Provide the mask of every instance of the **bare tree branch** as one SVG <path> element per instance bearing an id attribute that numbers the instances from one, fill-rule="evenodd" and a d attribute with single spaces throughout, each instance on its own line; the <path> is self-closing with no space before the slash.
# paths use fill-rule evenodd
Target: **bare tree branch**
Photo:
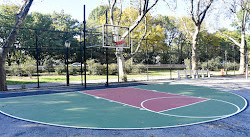
<path id="1" fill-rule="evenodd" d="M 231 37 L 225 34 L 218 30 L 219 33 L 224 36 L 228 38 L 229 39 L 238 46 L 239 46 L 240 48 L 241 44 Z"/>
<path id="2" fill-rule="evenodd" d="M 233 15 L 235 18 L 238 25 L 239 26 L 241 26 L 241 22 L 239 20 L 236 12 L 236 8 L 235 7 L 234 8 L 235 4 L 230 5 L 233 7 L 229 7 L 226 1 L 224 0 L 222 0 L 227 8 L 227 9 L 233 13 Z"/>
<path id="3" fill-rule="evenodd" d="M 126 32 L 121 36 L 124 37 L 125 37 L 137 27 L 141 21 L 146 15 L 150 9 L 151 9 L 156 5 L 159 0 L 155 0 L 155 1 L 149 8 L 145 6 L 144 6 L 142 12 L 144 13 L 137 17 L 137 19 L 135 21 L 129 28 L 129 32 L 127 31 L 128 32 Z M 144 0 L 144 4 L 146 4 L 148 7 L 147 1 L 150 1 L 148 0 Z"/>
<path id="4" fill-rule="evenodd" d="M 117 25 L 119 25 L 121 20 L 122 12 L 123 14 L 122 9 L 122 0 L 120 0 L 120 11 L 119 18 L 117 22 Z"/>
<path id="5" fill-rule="evenodd" d="M 182 17 L 181 19 L 184 25 L 186 33 L 191 34 L 189 35 L 193 36 L 193 33 L 190 31 L 188 29 L 184 20 L 183 19 Z"/>
<path id="6" fill-rule="evenodd" d="M 135 51 L 129 56 L 124 59 L 127 60 L 128 60 L 133 57 L 137 54 L 140 48 L 142 43 L 146 36 L 147 32 L 147 19 L 145 16 L 145 30 L 143 35 L 139 42 Z"/>
<path id="7" fill-rule="evenodd" d="M 202 15 L 202 19 L 201 17 L 200 22 L 204 22 L 203 21 L 207 12 L 211 5 L 213 1 L 214 0 L 210 0 L 208 4 L 204 10 L 203 13 L 202 11 L 200 15 Z"/>
<path id="8" fill-rule="evenodd" d="M 194 23 L 197 24 L 197 21 L 195 19 L 193 9 L 194 11 L 193 4 L 193 0 L 191 0 L 191 16 Z"/>
<path id="9" fill-rule="evenodd" d="M 114 25 L 114 14 L 113 13 L 114 12 L 114 8 L 116 3 L 116 0 L 113 0 L 111 6 L 110 3 L 109 3 L 110 6 L 109 7 L 110 7 L 110 21 L 112 25 Z M 109 2 L 110 2 L 110 1 Z"/>
<path id="10" fill-rule="evenodd" d="M 4 49 L 3 50 L 2 57 L 5 58 L 6 58 L 6 57 L 9 52 L 10 47 L 12 46 L 16 39 L 16 37 L 19 31 L 19 29 L 23 23 L 23 22 L 25 19 L 32 4 L 33 0 L 26 0 L 25 2 L 20 9 L 16 16 L 16 21 L 15 25 L 11 31 L 4 44 L 3 45 Z"/>

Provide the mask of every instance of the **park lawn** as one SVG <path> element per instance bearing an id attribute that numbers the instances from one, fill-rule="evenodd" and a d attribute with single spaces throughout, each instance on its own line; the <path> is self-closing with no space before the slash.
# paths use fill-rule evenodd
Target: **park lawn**
<path id="1" fill-rule="evenodd" d="M 7 84 L 10 85 L 27 84 L 37 83 L 37 76 L 36 78 L 35 76 L 31 78 L 27 77 L 11 77 L 7 78 Z M 46 76 L 40 76 L 39 78 L 39 82 L 42 83 L 48 83 L 61 82 L 65 82 L 66 80 L 66 76 L 64 75 L 48 75 Z M 164 71 L 158 70 L 156 71 L 149 71 L 149 75 L 154 76 L 170 75 L 169 71 Z M 102 79 L 106 79 L 106 75 L 87 75 L 87 80 L 93 80 Z M 129 74 L 128 76 L 129 78 L 136 77 L 145 77 L 148 75 L 145 73 L 141 73 L 143 74 Z M 81 80 L 81 76 L 80 75 L 74 76 L 70 75 L 70 81 L 79 81 Z M 110 80 L 111 79 L 114 79 L 118 77 L 117 75 L 109 75 Z M 83 78 L 84 80 L 84 75 Z M 173 72 L 172 74 L 174 74 Z"/>
<path id="2" fill-rule="evenodd" d="M 7 78 L 7 85 L 11 85 L 26 84 L 37 83 L 37 76 L 36 78 L 35 76 L 31 78 L 27 77 L 11 77 Z M 39 78 L 39 82 L 42 83 L 48 83 L 61 82 L 65 82 L 66 80 L 66 75 L 49 75 L 45 76 L 40 76 Z M 149 76 L 169 76 L 170 74 L 170 70 L 150 70 L 149 72 Z M 102 79 L 106 79 L 106 75 L 87 75 L 87 80 L 93 80 Z M 147 77 L 147 73 L 142 73 L 140 74 L 130 74 L 129 73 L 128 78 L 139 77 Z M 81 76 L 79 75 L 76 76 L 70 75 L 70 81 L 81 81 Z M 219 75 L 222 73 L 219 71 L 211 71 L 210 73 L 214 74 L 215 75 Z M 119 76 L 115 75 L 109 75 L 109 79 L 115 79 Z M 177 70 L 172 70 L 172 75 L 177 75 Z M 234 73 L 233 72 L 233 71 L 228 71 L 229 75 Z M 84 75 L 83 78 L 84 80 Z"/>
<path id="3" fill-rule="evenodd" d="M 7 78 L 7 85 L 11 85 L 26 84 L 37 83 L 37 77 L 28 78 L 26 77 L 9 77 L 11 78 Z M 52 75 L 54 76 L 40 76 L 39 78 L 39 82 L 42 83 L 48 83 L 61 82 L 65 82 L 66 80 L 66 76 L 64 75 L 56 75 L 58 76 Z M 105 79 L 107 77 L 104 75 L 87 75 L 87 80 L 101 79 Z M 81 76 L 79 75 L 77 76 L 70 76 L 70 81 L 79 81 L 81 80 Z M 114 78 L 117 76 L 111 76 L 113 75 L 109 76 L 109 78 Z M 83 78 L 84 80 L 84 75 Z"/>

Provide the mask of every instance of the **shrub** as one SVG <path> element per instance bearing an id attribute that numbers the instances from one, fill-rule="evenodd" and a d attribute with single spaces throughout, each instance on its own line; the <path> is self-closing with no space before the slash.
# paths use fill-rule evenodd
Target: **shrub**
<path id="1" fill-rule="evenodd" d="M 132 68 L 132 73 L 139 74 L 137 73 L 142 73 L 146 72 L 146 66 L 142 64 L 135 64 L 137 65 L 133 65 Z"/>
<path id="2" fill-rule="evenodd" d="M 131 65 L 131 60 L 129 60 L 125 62 L 125 70 L 127 74 L 134 73 L 142 73 L 146 71 L 146 66 L 142 64 Z"/>
<path id="3" fill-rule="evenodd" d="M 221 62 L 221 58 L 219 57 L 215 57 L 217 58 L 213 58 L 210 60 L 207 61 L 209 62 L 205 62 L 201 63 L 201 65 L 202 69 L 206 69 L 208 65 L 208 69 L 211 70 L 218 70 L 224 67 L 222 66 Z"/>
<path id="4" fill-rule="evenodd" d="M 15 63 L 13 63 L 7 68 L 10 70 L 8 70 L 11 75 L 16 76 L 27 76 L 32 77 L 32 74 L 36 72 L 36 60 L 34 58 L 27 56 L 25 61 L 24 63 L 19 65 Z"/>
<path id="5" fill-rule="evenodd" d="M 238 70 L 240 65 L 238 64 L 240 63 L 228 62 L 227 63 L 227 70 L 234 70 L 234 66 L 236 71 L 237 70 Z"/>
<path id="6" fill-rule="evenodd" d="M 54 72 L 55 70 L 54 66 L 55 62 L 53 61 L 54 60 L 49 57 L 46 57 L 44 63 L 43 62 L 43 67 L 44 71 L 49 72 Z"/>
<path id="7" fill-rule="evenodd" d="M 23 76 L 25 73 L 21 67 L 22 66 L 12 63 L 10 67 L 9 65 L 9 69 L 8 67 L 10 74 L 10 75 L 15 76 Z"/>
<path id="8" fill-rule="evenodd" d="M 86 62 L 88 66 L 89 75 L 90 74 L 97 75 L 101 75 L 105 73 L 105 66 L 100 64 L 101 63 L 95 63 L 95 60 L 93 59 L 89 60 L 86 61 Z"/>
<path id="9" fill-rule="evenodd" d="M 60 75 L 66 72 L 66 68 L 62 65 L 57 66 L 55 68 L 55 72 Z"/>
<path id="10" fill-rule="evenodd" d="M 110 75 L 115 75 L 117 72 L 117 68 L 118 70 L 117 65 L 118 64 L 113 63 L 108 65 L 110 66 L 108 68 L 110 69 L 108 71 Z M 104 64 L 104 67 L 106 67 L 106 64 Z"/>
<path id="11" fill-rule="evenodd" d="M 80 71 L 79 67 L 77 67 L 69 65 L 69 69 L 68 67 L 69 71 L 68 69 L 70 75 L 75 75 L 79 73 Z"/>
<path id="12" fill-rule="evenodd" d="M 190 67 L 190 59 L 186 58 L 188 59 L 184 59 L 184 63 L 186 66 L 187 71 L 188 70 L 192 69 Z"/>
<path id="13" fill-rule="evenodd" d="M 132 69 L 133 65 L 131 65 L 131 61 L 129 60 L 125 62 L 125 71 L 127 74 L 132 73 L 133 67 Z"/>
<path id="14" fill-rule="evenodd" d="M 32 74 L 36 72 L 37 71 L 36 68 L 36 60 L 33 58 L 29 56 L 26 58 L 26 60 L 22 66 L 23 66 L 23 70 L 25 71 L 25 75 L 26 74 L 30 77 L 32 77 Z"/>

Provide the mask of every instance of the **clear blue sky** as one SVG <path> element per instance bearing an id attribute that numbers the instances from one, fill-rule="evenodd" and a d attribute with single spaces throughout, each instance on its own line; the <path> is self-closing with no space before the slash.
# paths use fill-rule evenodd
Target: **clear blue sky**
<path id="1" fill-rule="evenodd" d="M 59 12 L 63 9 L 65 13 L 69 14 L 74 18 L 78 19 L 80 21 L 84 20 L 83 19 L 83 6 L 85 3 L 86 7 L 86 15 L 88 18 L 89 13 L 95 8 L 99 5 L 108 4 L 107 1 L 108 0 L 34 0 L 33 4 L 31 7 L 30 12 L 39 11 L 37 12 L 46 13 L 51 13 L 54 11 Z M 157 4 L 157 6 L 150 12 L 153 14 L 157 14 L 168 15 L 173 14 L 163 2 L 161 2 Z M 22 4 L 22 0 L 0 0 L 0 3 L 12 3 L 16 4 L 17 2 L 20 6 Z M 177 14 L 180 16 L 180 15 L 185 13 L 185 11 L 183 10 L 178 10 Z"/>
<path id="2" fill-rule="evenodd" d="M 63 9 L 66 14 L 69 14 L 74 18 L 80 21 L 83 21 L 83 6 L 85 3 L 86 7 L 86 14 L 87 18 L 88 16 L 92 10 L 98 6 L 98 5 L 107 4 L 107 0 L 34 0 L 33 4 L 31 7 L 30 12 L 34 12 L 35 11 L 43 13 L 51 13 L 54 11 L 59 12 Z M 187 3 L 183 3 L 183 0 L 177 0 L 178 4 L 178 8 L 175 13 L 170 10 L 169 9 L 164 2 L 160 1 L 153 9 L 151 12 L 152 14 L 153 15 L 159 14 L 166 15 L 181 16 L 186 15 L 186 17 L 188 12 L 187 12 L 184 7 Z M 0 0 L 0 4 L 7 3 L 17 4 L 21 5 L 23 3 L 22 0 Z M 223 18 L 223 22 L 219 22 L 219 24 L 224 26 L 225 27 L 229 28 L 230 22 L 232 21 L 224 19 Z M 212 19 L 209 23 L 214 23 Z M 172 7 L 174 6 L 173 4 Z"/>

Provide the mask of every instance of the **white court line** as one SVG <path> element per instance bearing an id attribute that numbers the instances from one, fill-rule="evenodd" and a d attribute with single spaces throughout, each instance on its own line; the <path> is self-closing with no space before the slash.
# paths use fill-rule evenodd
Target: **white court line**
<path id="1" fill-rule="evenodd" d="M 109 99 L 100 97 L 93 95 L 83 92 L 80 91 L 78 92 L 84 94 L 100 99 L 98 98 L 106 100 L 110 102 L 114 102 L 124 105 L 132 107 L 139 108 L 140 110 L 144 110 L 155 113 L 162 115 L 164 115 L 176 117 L 193 118 L 197 119 L 200 118 L 219 118 L 224 117 L 229 115 L 212 116 L 204 116 L 206 117 L 200 116 L 192 116 L 176 115 L 168 114 L 154 111 L 146 108 L 143 105 L 143 103 L 147 101 L 147 100 L 156 99 L 154 98 L 147 99 L 141 102 L 141 106 L 142 108 L 135 106 L 127 104 L 122 102 L 116 101 Z M 236 107 L 237 108 L 237 112 L 236 110 L 237 113 L 240 109 L 237 105 L 234 104 L 229 102 L 220 100 L 215 100 L 218 101 L 230 104 Z M 180 95 L 185 97 L 181 97 L 183 98 L 195 98 L 197 97 L 191 96 L 186 97 L 185 95 Z M 210 100 L 214 100 L 216 99 L 201 98 L 204 99 Z M 194 105 L 194 103 L 189 105 L 188 106 Z M 177 94 L 171 94 L 174 95 L 179 95 Z M 153 91 L 156 92 L 160 92 L 158 91 Z M 165 92 L 161 92 L 159 93 L 163 93 Z M 150 91 L 152 90 L 147 90 Z M 174 97 L 177 98 L 179 97 Z M 119 89 L 118 87 L 117 89 Z M 137 89 L 136 87 L 135 89 Z M 159 98 L 161 98 L 160 96 Z M 167 96 L 166 98 L 168 98 Z M 170 96 L 169 98 L 171 98 Z M 181 98 L 180 96 L 179 98 Z"/>
<path id="2" fill-rule="evenodd" d="M 217 118 L 227 116 L 229 115 L 212 116 L 190 116 L 180 115 L 176 115 L 164 113 L 161 113 L 165 111 L 163 111 L 157 112 L 149 109 L 145 107 L 144 106 L 143 104 L 148 101 L 151 100 L 162 98 L 179 98 L 177 97 L 161 97 L 157 98 L 153 98 L 145 100 L 142 103 L 141 101 L 141 106 L 146 110 L 152 112 L 163 115 L 178 117 L 193 118 Z M 232 103 L 226 101 L 214 99 L 209 99 L 211 100 L 215 100 L 220 102 L 227 103 L 236 107 L 237 109 L 237 111 L 233 113 L 236 113 L 240 111 L 240 108 L 236 105 Z M 174 109 L 185 107 L 197 104 L 202 102 L 209 101 L 207 100 L 203 101 L 198 102 L 183 106 L 179 107 L 173 108 Z M 170 109 L 168 110 L 173 110 L 171 109 Z"/>
<path id="3" fill-rule="evenodd" d="M 210 98 L 199 97 L 187 95 L 184 95 L 172 93 L 166 92 L 162 92 L 155 90 L 150 90 L 144 89 L 133 87 L 128 87 L 131 88 L 142 90 L 151 91 L 151 92 L 154 91 L 152 92 L 164 93 L 174 95 L 182 96 L 196 98 L 200 98 L 210 100 Z"/>
<path id="4" fill-rule="evenodd" d="M 215 121 L 229 117 L 233 116 L 242 111 L 246 108 L 248 104 L 246 99 L 245 98 L 241 96 L 231 92 L 226 92 L 229 93 L 230 93 L 240 97 L 244 100 L 245 104 L 243 108 L 238 112 L 232 113 L 231 115 L 227 115 L 223 117 L 219 117 L 215 119 L 212 119 L 204 121 L 197 122 L 186 124 L 170 126 L 153 127 L 136 128 L 108 128 L 92 127 L 86 127 L 74 126 L 62 125 L 49 123 L 37 121 L 26 119 L 15 116 L 12 115 L 4 112 L 0 110 L 0 114 L 1 112 L 2 114 L 12 118 L 17 119 L 24 121 L 46 125 L 60 127 L 67 127 L 71 128 L 88 129 L 111 129 L 127 130 L 134 129 L 138 130 L 139 129 L 150 129 L 165 128 L 178 127 L 182 127 L 192 125 L 202 124 L 203 123 Z M 80 93 L 84 94 L 82 92 L 76 91 L 74 91 Z M 67 92 L 65 93 L 69 93 L 71 92 Z M 3 99 L 5 98 L 0 98 Z M 130 106 L 133 107 L 135 106 Z M 225 92 L 224 90 L 223 92 Z M 56 92 L 55 94 L 57 94 Z M 127 105 L 126 103 L 125 105 Z"/>

